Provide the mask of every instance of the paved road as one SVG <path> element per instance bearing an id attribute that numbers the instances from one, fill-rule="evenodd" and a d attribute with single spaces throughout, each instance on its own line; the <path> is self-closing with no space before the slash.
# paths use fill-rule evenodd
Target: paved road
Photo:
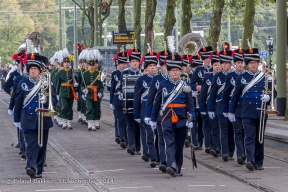
<path id="1" fill-rule="evenodd" d="M 190 149 L 184 149 L 185 155 L 183 169 L 183 177 L 172 178 L 168 175 L 161 172 L 157 168 L 153 169 L 149 167 L 149 164 L 142 161 L 140 156 L 131 156 L 118 145 L 114 142 L 113 115 L 106 102 L 103 102 L 102 109 L 102 113 L 101 128 L 95 132 L 88 131 L 85 125 L 77 123 L 76 112 L 74 115 L 73 126 L 74 130 L 64 130 L 56 126 L 49 132 L 49 145 L 47 155 L 47 160 L 48 166 L 43 174 L 43 180 L 38 179 L 32 180 L 30 184 L 30 179 L 26 176 L 24 168 L 25 162 L 21 161 L 16 148 L 10 145 L 16 141 L 15 127 L 13 127 L 12 118 L 8 116 L 6 104 L 9 98 L 4 94 L 0 92 L 0 144 L 1 148 L 0 159 L 0 191 L 28 191 L 105 191 L 135 191 L 140 192 L 163 191 L 228 191 L 242 191 L 260 191 L 251 185 L 259 184 L 266 191 L 285 191 L 288 186 L 287 181 L 287 163 L 266 157 L 264 166 L 266 170 L 250 172 L 244 167 L 237 164 L 235 160 L 224 163 L 220 158 L 216 159 L 210 155 L 206 155 L 203 151 L 196 151 L 196 156 L 198 161 L 198 169 L 192 170 L 191 163 L 189 159 Z M 279 149 L 271 151 L 271 148 L 266 148 L 270 155 L 288 159 L 286 152 Z"/>

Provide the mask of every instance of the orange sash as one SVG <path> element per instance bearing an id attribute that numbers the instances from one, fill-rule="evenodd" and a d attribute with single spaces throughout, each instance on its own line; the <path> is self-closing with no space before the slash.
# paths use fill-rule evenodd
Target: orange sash
<path id="1" fill-rule="evenodd" d="M 161 123 L 162 124 L 164 120 L 165 120 L 171 110 L 172 114 L 172 123 L 177 123 L 178 121 L 178 117 L 174 111 L 173 108 L 186 107 L 186 104 L 180 104 L 170 103 L 172 104 L 168 104 L 167 107 L 171 107 L 170 108 L 162 120 Z"/>
<path id="2" fill-rule="evenodd" d="M 63 86 L 70 87 L 72 91 L 73 96 L 75 100 L 79 100 L 79 99 L 75 91 L 74 86 L 73 84 L 63 83 L 60 85 Z"/>
<path id="3" fill-rule="evenodd" d="M 98 101 L 97 92 L 98 86 L 96 86 L 88 85 L 87 88 L 89 88 L 93 90 L 93 101 Z"/>

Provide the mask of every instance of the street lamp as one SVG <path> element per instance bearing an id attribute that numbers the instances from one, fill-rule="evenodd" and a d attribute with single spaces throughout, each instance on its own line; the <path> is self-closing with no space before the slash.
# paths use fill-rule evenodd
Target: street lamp
<path id="1" fill-rule="evenodd" d="M 268 48 L 269 52 L 269 67 L 271 70 L 272 64 L 271 56 L 273 55 L 273 41 L 274 39 L 269 35 L 267 39 L 266 40 L 266 44 Z"/>

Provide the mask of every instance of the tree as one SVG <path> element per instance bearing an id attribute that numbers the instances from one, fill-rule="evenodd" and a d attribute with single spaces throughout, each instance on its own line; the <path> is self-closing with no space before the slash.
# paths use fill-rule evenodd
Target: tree
<path id="1" fill-rule="evenodd" d="M 244 29 L 243 36 L 242 46 L 245 50 L 246 49 L 248 48 L 247 39 L 251 42 L 254 29 L 254 22 L 253 24 L 255 13 L 255 0 L 246 0 L 245 11 L 244 19 L 243 24 Z"/>
<path id="2" fill-rule="evenodd" d="M 164 40 L 166 40 L 168 36 L 172 34 L 172 30 L 174 25 L 176 22 L 175 13 L 176 1 L 174 0 L 167 0 L 166 16 L 164 24 Z"/>
<path id="3" fill-rule="evenodd" d="M 134 19 L 134 32 L 135 30 L 134 39 L 135 39 L 137 43 L 137 47 L 140 48 L 141 46 L 141 41 L 140 37 L 142 29 L 141 24 L 141 0 L 135 0 L 135 8 L 134 6 L 135 11 L 134 14 L 135 12 Z"/>
<path id="4" fill-rule="evenodd" d="M 223 11 L 225 1 L 223 0 L 214 0 L 212 15 L 212 17 L 210 25 L 208 41 L 208 45 L 212 46 L 213 50 L 216 50 L 217 44 L 221 30 L 221 23 Z"/>
<path id="5" fill-rule="evenodd" d="M 153 33 L 153 27 L 154 27 L 153 23 L 155 15 L 157 3 L 157 0 L 146 0 L 146 4 L 145 19 L 145 35 L 144 48 L 144 52 L 148 49 L 147 43 L 151 43 L 151 33 Z"/>
<path id="6" fill-rule="evenodd" d="M 126 31 L 127 30 L 125 18 L 125 6 L 126 0 L 118 0 L 119 11 L 118 14 L 118 29 L 119 31 L 122 30 Z M 121 45 L 119 45 L 118 47 L 118 51 L 120 49 Z"/>
<path id="7" fill-rule="evenodd" d="M 185 34 L 190 33 L 191 30 L 190 25 L 190 21 L 192 17 L 192 12 L 190 0 L 182 0 L 182 14 L 181 21 L 182 19 L 181 26 L 181 36 L 182 38 Z"/>

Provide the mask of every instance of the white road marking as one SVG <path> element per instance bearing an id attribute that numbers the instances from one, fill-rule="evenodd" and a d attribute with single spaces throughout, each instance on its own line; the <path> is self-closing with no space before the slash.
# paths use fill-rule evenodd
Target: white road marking
<path id="1" fill-rule="evenodd" d="M 138 187 L 124 187 L 112 188 L 108 188 L 111 190 L 124 189 L 132 189 L 145 188 L 151 188 L 154 186 L 142 186 Z"/>
<path id="2" fill-rule="evenodd" d="M 214 185 L 187 185 L 190 187 L 212 187 L 216 185 Z"/>
<path id="3" fill-rule="evenodd" d="M 43 172 L 43 174 L 50 173 L 54 173 L 52 174 L 57 173 L 59 172 Z"/>
<path id="4" fill-rule="evenodd" d="M 110 172 L 119 171 L 123 171 L 125 169 L 116 169 L 114 170 L 110 170 L 96 171 L 88 171 L 91 172 Z"/>
<path id="5" fill-rule="evenodd" d="M 75 189 L 46 189 L 44 190 L 34 190 L 37 191 L 72 191 Z"/>
<path id="6" fill-rule="evenodd" d="M 264 169 L 269 168 L 267 169 L 272 168 L 282 168 L 280 167 L 263 167 Z"/>

